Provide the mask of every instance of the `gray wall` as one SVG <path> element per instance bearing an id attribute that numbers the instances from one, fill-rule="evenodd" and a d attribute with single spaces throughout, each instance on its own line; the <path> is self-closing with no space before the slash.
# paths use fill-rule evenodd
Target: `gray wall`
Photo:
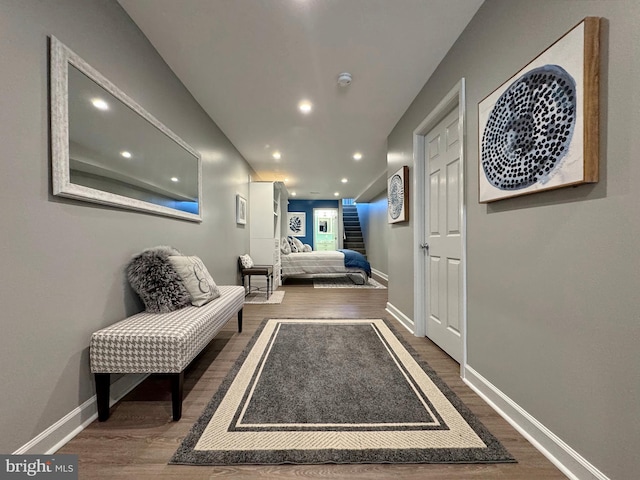
<path id="1" fill-rule="evenodd" d="M 248 177 L 252 172 L 241 156 L 180 83 L 116 1 L 90 0 L 0 0 L 0 118 L 2 174 L 0 178 L 0 263 L 4 275 L 0 276 L 0 300 L 2 333 L 0 340 L 0 452 L 11 453 L 94 395 L 93 381 L 89 372 L 88 343 L 92 332 L 139 310 L 141 305 L 124 280 L 123 269 L 130 256 L 149 246 L 171 244 L 185 253 L 199 255 L 219 284 L 236 284 L 236 256 L 249 250 L 248 229 L 235 225 L 235 193 L 248 197 Z M 204 221 L 200 224 L 61 199 L 51 196 L 48 119 L 48 35 L 57 37 L 199 152 L 203 160 L 203 205 Z"/>
<path id="2" fill-rule="evenodd" d="M 387 192 L 385 190 L 367 203 L 357 204 L 358 211 L 368 260 L 373 268 L 382 273 L 388 274 L 388 239 L 389 225 L 387 219 Z"/>
<path id="3" fill-rule="evenodd" d="M 639 90 L 640 4 L 635 0 L 582 1 L 540 0 L 487 0 L 388 138 L 390 172 L 411 161 L 412 132 L 462 76 L 467 80 L 467 107 L 466 192 L 468 240 L 468 364 L 612 479 L 635 478 L 640 467 L 637 451 L 640 446 L 640 366 L 637 342 L 640 337 L 640 256 L 637 245 L 640 234 Z M 478 204 L 478 159 L 477 103 L 586 16 L 604 16 L 602 47 L 601 179 L 598 184 L 558 190 L 485 205 Z M 389 243 L 390 302 L 412 317 L 412 259 L 403 254 L 411 249 L 413 224 L 392 228 Z"/>

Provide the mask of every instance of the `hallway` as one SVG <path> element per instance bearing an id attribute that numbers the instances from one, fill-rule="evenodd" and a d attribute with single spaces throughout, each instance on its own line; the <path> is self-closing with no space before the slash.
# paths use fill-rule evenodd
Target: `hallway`
<path id="1" fill-rule="evenodd" d="M 157 377 L 149 378 L 112 408 L 110 420 L 103 423 L 94 422 L 58 452 L 79 454 L 79 470 L 81 479 L 203 479 L 220 478 L 245 479 L 295 479 L 299 478 L 346 479 L 481 479 L 494 480 L 500 478 L 519 480 L 561 479 L 566 477 L 463 383 L 459 376 L 459 366 L 428 339 L 414 337 L 386 313 L 387 289 L 315 289 L 309 283 L 279 287 L 286 292 L 282 305 L 246 305 L 244 309 L 244 330 L 240 335 L 235 331 L 236 323 L 232 320 L 227 325 L 187 370 L 185 376 L 183 415 L 179 422 L 171 422 L 171 405 L 168 379 Z M 303 465 L 197 467 L 166 464 L 203 410 L 263 319 L 275 317 L 315 317 L 388 318 L 407 342 L 426 360 L 520 463 L 514 464 L 417 464 Z"/>

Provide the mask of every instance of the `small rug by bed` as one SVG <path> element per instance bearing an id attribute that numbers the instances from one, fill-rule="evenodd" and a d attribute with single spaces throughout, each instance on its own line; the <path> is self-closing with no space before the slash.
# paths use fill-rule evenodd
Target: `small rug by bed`
<path id="1" fill-rule="evenodd" d="M 282 303 L 284 296 L 285 292 L 281 290 L 272 293 L 269 297 L 269 299 L 266 298 L 266 293 L 258 291 L 249 293 L 245 298 L 244 304 L 277 304 Z"/>
<path id="2" fill-rule="evenodd" d="M 343 276 L 341 277 L 322 277 L 314 278 L 313 281 L 314 288 L 366 288 L 385 289 L 388 288 L 372 278 L 368 278 L 368 283 L 361 285 L 355 284 L 349 277 Z"/>
<path id="3" fill-rule="evenodd" d="M 203 465 L 365 463 L 483 463 L 512 462 L 516 461 L 424 361 L 381 319 L 276 319 L 265 320 L 171 460 L 172 464 Z"/>

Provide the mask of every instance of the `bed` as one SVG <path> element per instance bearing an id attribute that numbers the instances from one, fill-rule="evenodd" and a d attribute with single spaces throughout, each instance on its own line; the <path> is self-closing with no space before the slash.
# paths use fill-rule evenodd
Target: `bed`
<path id="1" fill-rule="evenodd" d="M 371 267 L 362 254 L 351 250 L 339 250 L 335 251 L 318 251 L 290 253 L 281 255 L 282 278 L 292 277 L 303 278 L 341 276 L 347 276 L 355 283 L 361 285 L 367 283 L 371 273 Z"/>

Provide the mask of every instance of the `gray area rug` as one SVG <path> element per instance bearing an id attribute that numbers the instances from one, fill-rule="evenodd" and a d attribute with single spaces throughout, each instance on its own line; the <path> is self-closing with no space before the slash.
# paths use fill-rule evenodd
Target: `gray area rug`
<path id="1" fill-rule="evenodd" d="M 424 361 L 381 319 L 267 319 L 263 323 L 171 460 L 172 464 L 205 465 L 362 463 L 482 463 L 515 462 L 513 458 Z"/>

